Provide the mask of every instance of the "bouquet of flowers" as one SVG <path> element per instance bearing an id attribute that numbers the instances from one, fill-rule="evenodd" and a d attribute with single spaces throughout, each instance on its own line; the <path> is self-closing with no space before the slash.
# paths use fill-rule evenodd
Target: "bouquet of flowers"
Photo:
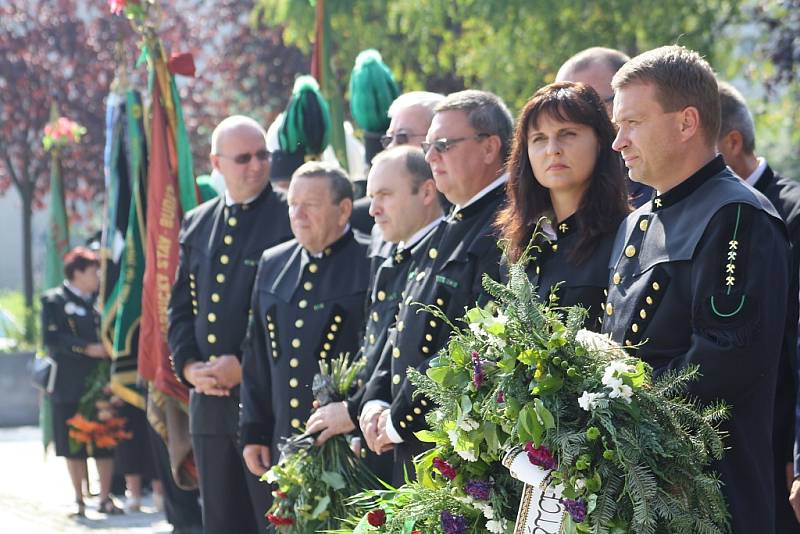
<path id="1" fill-rule="evenodd" d="M 277 489 L 273 491 L 274 501 L 266 517 L 278 533 L 298 534 L 331 529 L 337 526 L 340 518 L 346 517 L 345 501 L 353 495 L 368 488 L 380 487 L 379 480 L 352 450 L 345 435 L 337 435 L 320 446 L 314 444 L 316 436 L 305 433 L 290 438 L 280 446 L 281 454 L 280 460 L 261 479 L 277 485 Z M 315 375 L 312 386 L 315 398 L 320 406 L 344 400 L 356 381 L 356 377 L 366 364 L 365 358 L 351 363 L 345 354 L 329 363 L 324 360 L 320 361 L 320 373 Z"/>
<path id="2" fill-rule="evenodd" d="M 90 455 L 95 448 L 105 449 L 114 448 L 122 439 L 129 439 L 133 436 L 125 430 L 126 419 L 115 415 L 107 386 L 108 378 L 110 371 L 110 362 L 102 361 L 87 379 L 88 389 L 80 399 L 76 415 L 66 421 L 69 426 L 70 448 L 71 452 L 76 453 L 84 444 Z"/>
<path id="3" fill-rule="evenodd" d="M 436 534 L 513 533 L 523 484 L 511 477 L 501 462 L 510 450 L 521 451 L 530 465 L 548 472 L 544 488 L 558 488 L 557 502 L 565 513 L 553 532 L 578 533 L 727 532 L 728 514 L 717 477 L 707 469 L 711 460 L 723 456 L 723 444 L 717 426 L 728 414 L 723 403 L 703 407 L 683 396 L 689 383 L 699 376 L 696 368 L 667 373 L 654 381 L 649 365 L 629 355 L 607 337 L 582 329 L 587 312 L 579 307 L 557 308 L 554 302 L 542 303 L 525 273 L 525 259 L 510 267 L 509 282 L 504 285 L 484 278 L 484 287 L 496 300 L 492 306 L 467 310 L 464 329 L 455 328 L 446 350 L 433 360 L 424 375 L 413 370 L 409 376 L 418 390 L 437 405 L 428 416 L 429 430 L 416 435 L 434 446 L 415 460 L 417 480 L 398 489 L 365 492 L 351 499 L 357 514 L 349 519 L 354 533 L 374 532 Z"/>

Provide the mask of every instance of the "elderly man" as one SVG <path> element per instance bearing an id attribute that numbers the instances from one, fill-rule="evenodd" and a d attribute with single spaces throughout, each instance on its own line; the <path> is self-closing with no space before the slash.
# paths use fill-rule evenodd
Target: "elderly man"
<path id="1" fill-rule="evenodd" d="M 353 196 L 352 185 L 343 170 L 330 164 L 309 161 L 293 173 L 288 192 L 289 212 L 294 240 L 265 251 L 259 262 L 258 272 L 252 294 L 252 313 L 244 346 L 241 431 L 245 462 L 254 475 L 261 476 L 277 458 L 277 447 L 281 440 L 302 427 L 313 407 L 312 380 L 321 360 L 329 360 L 345 353 L 357 353 L 364 320 L 364 306 L 369 275 L 366 237 L 357 239 L 349 225 Z"/>
<path id="2" fill-rule="evenodd" d="M 225 194 L 203 204 L 186 214 L 180 234 L 180 263 L 170 301 L 168 338 L 175 372 L 181 380 L 192 388 L 190 395 L 190 432 L 199 475 L 205 533 L 263 532 L 267 525 L 263 515 L 268 503 L 258 479 L 245 470 L 237 440 L 239 412 L 239 384 L 241 380 L 240 347 L 245 335 L 252 286 L 258 260 L 263 250 L 291 238 L 285 198 L 273 191 L 268 179 L 270 155 L 266 148 L 264 130 L 255 120 L 242 116 L 231 116 L 222 121 L 212 134 L 210 159 L 213 167 L 224 176 Z"/>
<path id="3" fill-rule="evenodd" d="M 560 68 L 556 76 L 556 81 L 567 81 L 584 83 L 592 87 L 600 96 L 610 117 L 612 113 L 614 94 L 611 86 L 611 82 L 614 75 L 630 58 L 624 53 L 614 49 L 602 47 L 593 47 L 584 50 L 569 58 Z M 630 201 L 634 207 L 639 207 L 648 201 L 652 195 L 653 189 L 644 184 L 627 179 L 627 183 Z"/>
<path id="4" fill-rule="evenodd" d="M 409 273 L 403 302 L 399 306 L 397 323 L 391 331 L 385 350 L 392 356 L 384 359 L 386 367 L 376 370 L 367 388 L 375 393 L 364 397 L 364 402 L 375 400 L 385 403 L 382 409 L 362 414 L 361 423 L 366 440 L 374 451 L 382 453 L 394 447 L 396 460 L 393 481 L 401 484 L 408 462 L 426 447 L 413 434 L 426 426 L 424 414 L 432 407 L 423 396 L 413 396 L 414 388 L 406 377 L 408 366 L 424 369 L 432 357 L 445 346 L 449 333 L 447 325 L 431 313 L 419 311 L 419 303 L 437 306 L 452 320 L 463 314 L 465 307 L 483 303 L 485 299 L 481 283 L 484 274 L 498 279 L 500 253 L 493 228 L 496 212 L 505 200 L 504 162 L 509 150 L 513 121 L 504 103 L 495 95 L 481 91 L 468 90 L 449 95 L 438 105 L 423 146 L 438 189 L 455 205 L 452 213 L 425 242 L 420 261 L 413 265 Z M 384 380 L 385 386 L 374 382 Z"/>
<path id="5" fill-rule="evenodd" d="M 725 456 L 713 466 L 720 474 L 735 533 L 774 532 L 775 512 L 772 436 L 776 378 L 785 326 L 790 260 L 785 228 L 777 212 L 763 195 L 742 183 L 715 153 L 720 126 L 718 83 L 710 66 L 697 54 L 682 47 L 670 46 L 649 51 L 628 62 L 614 77 L 614 121 L 620 129 L 612 147 L 621 153 L 631 178 L 656 188 L 653 200 L 630 215 L 619 230 L 611 258 L 611 278 L 603 330 L 653 367 L 656 374 L 696 364 L 703 376 L 689 386 L 689 393 L 705 404 L 723 400 L 730 406 L 730 418 L 721 425 L 727 433 Z"/>
<path id="6" fill-rule="evenodd" d="M 389 108 L 388 113 L 391 121 L 386 133 L 381 139 L 381 144 L 385 149 L 408 144 L 418 146 L 424 139 L 431 122 L 435 106 L 445 97 L 440 94 L 422 91 L 413 91 L 401 95 L 395 99 Z M 371 201 L 368 196 L 358 200 L 354 204 L 352 219 L 353 227 L 362 232 L 368 234 L 372 232 L 374 221 L 373 215 L 370 211 Z"/>
<path id="7" fill-rule="evenodd" d="M 800 251 L 800 184 L 794 181 L 775 174 L 765 160 L 755 154 L 755 132 L 753 120 L 744 98 L 738 90 L 729 83 L 720 81 L 719 86 L 721 109 L 721 125 L 718 143 L 718 149 L 731 169 L 740 177 L 767 197 L 785 221 L 793 248 L 792 286 L 789 295 L 798 295 L 798 258 Z M 775 429 L 773 444 L 775 454 L 776 532 L 800 532 L 800 524 L 789 505 L 787 486 L 791 487 L 796 475 L 800 475 L 800 464 L 795 472 L 792 467 L 795 432 L 795 411 L 797 380 L 797 342 L 798 298 L 790 298 L 787 316 L 787 327 L 776 395 L 775 412 Z M 800 480 L 795 485 L 793 504 L 800 512 Z"/>
<path id="8" fill-rule="evenodd" d="M 442 219 L 442 211 L 437 190 L 430 169 L 421 150 L 408 145 L 391 148 L 375 156 L 368 178 L 367 193 L 371 201 L 371 212 L 386 241 L 392 245 L 387 258 L 372 269 L 365 333 L 361 342 L 361 353 L 367 360 L 367 365 L 362 375 L 365 381 L 370 378 L 378 363 L 385 345 L 389 328 L 393 325 L 410 266 L 417 261 L 423 247 L 419 246 Z M 316 411 L 309 420 L 307 427 L 309 432 L 321 432 L 320 443 L 335 435 L 354 430 L 359 424 L 360 403 L 365 391 L 363 387 L 346 401 L 340 404 L 327 406 Z M 386 460 L 380 461 L 371 456 L 366 459 L 379 476 L 388 477 L 391 473 Z"/>

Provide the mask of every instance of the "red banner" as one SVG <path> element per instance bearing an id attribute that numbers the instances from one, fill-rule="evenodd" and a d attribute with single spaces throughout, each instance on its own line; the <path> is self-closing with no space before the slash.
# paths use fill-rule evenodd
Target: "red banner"
<path id="1" fill-rule="evenodd" d="M 171 165 L 175 160 L 175 150 L 173 137 L 169 135 L 164 108 L 161 103 L 161 89 L 158 83 L 152 83 L 152 118 L 147 190 L 147 233 L 145 253 L 146 262 L 143 283 L 142 315 L 140 329 L 138 367 L 140 375 L 145 379 L 154 383 L 155 387 L 172 397 L 188 403 L 188 389 L 178 381 L 171 367 L 167 342 L 167 312 L 170 295 L 179 260 L 179 250 L 178 237 L 182 216 L 180 204 L 177 165 Z"/>

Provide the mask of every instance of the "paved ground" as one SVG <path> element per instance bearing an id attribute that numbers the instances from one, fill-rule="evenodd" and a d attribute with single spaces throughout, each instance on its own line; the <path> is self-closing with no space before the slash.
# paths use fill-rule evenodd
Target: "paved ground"
<path id="1" fill-rule="evenodd" d="M 97 498 L 87 500 L 87 517 L 79 519 L 70 518 L 69 514 L 74 510 L 73 495 L 64 460 L 53 456 L 52 452 L 45 457 L 41 445 L 39 429 L 34 426 L 8 429 L 0 429 L 0 531 L 4 534 L 92 533 L 101 534 L 161 534 L 173 531 L 162 514 L 156 511 L 149 496 L 143 503 L 142 512 L 115 516 L 106 516 L 97 512 Z M 93 468 L 90 464 L 90 476 L 94 482 L 93 488 L 98 488 Z"/>

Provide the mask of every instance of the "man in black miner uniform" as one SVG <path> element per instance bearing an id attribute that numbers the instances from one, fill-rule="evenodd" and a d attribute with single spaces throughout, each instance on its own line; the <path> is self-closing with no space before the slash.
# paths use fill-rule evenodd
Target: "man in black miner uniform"
<path id="1" fill-rule="evenodd" d="M 268 179 L 269 161 L 263 128 L 251 118 L 232 116 L 222 121 L 212 133 L 210 162 L 225 177 L 225 193 L 187 213 L 180 234 L 180 263 L 170 302 L 168 339 L 177 376 L 192 388 L 190 395 L 190 431 L 199 473 L 204 529 L 205 533 L 262 532 L 268 527 L 263 513 L 269 501 L 259 480 L 245 469 L 237 439 L 239 408 L 239 385 L 241 381 L 240 346 L 245 336 L 251 291 L 258 260 L 264 250 L 291 237 L 285 198 L 273 191 Z"/>
<path id="2" fill-rule="evenodd" d="M 430 169 L 420 148 L 408 145 L 391 148 L 375 157 L 368 177 L 367 194 L 371 201 L 371 212 L 385 239 L 392 245 L 388 256 L 371 272 L 366 326 L 359 355 L 368 360 L 361 377 L 361 386 L 370 378 L 381 357 L 389 329 L 393 324 L 406 282 L 408 271 L 423 247 L 418 246 L 431 232 L 442 219 L 442 211 L 437 190 Z M 317 441 L 321 443 L 335 435 L 353 431 L 359 424 L 359 408 L 366 388 L 362 387 L 346 401 L 326 406 L 316 411 L 308 421 L 307 428 L 309 432 L 322 432 Z M 391 478 L 391 460 L 386 456 L 378 458 L 371 454 L 366 456 L 367 463 L 382 479 Z M 380 409 L 381 401 L 373 401 Z"/>
<path id="3" fill-rule="evenodd" d="M 793 263 L 787 311 L 787 325 L 783 351 L 779 369 L 775 408 L 775 433 L 773 437 L 775 458 L 776 532 L 795 533 L 800 531 L 800 525 L 789 504 L 788 495 L 795 476 L 793 465 L 793 446 L 795 439 L 795 412 L 797 380 L 797 365 L 796 361 L 798 308 L 798 268 L 800 252 L 800 185 L 793 180 L 776 175 L 764 159 L 755 155 L 755 131 L 751 114 L 741 93 L 729 83 L 720 81 L 721 127 L 717 147 L 730 168 L 740 177 L 767 197 L 785 221 L 792 246 Z"/>
<path id="4" fill-rule="evenodd" d="M 394 447 L 396 461 L 393 482 L 402 483 L 404 466 L 415 454 L 425 449 L 423 445 L 413 433 L 426 427 L 425 414 L 431 407 L 428 400 L 420 396 L 412 398 L 414 388 L 406 378 L 407 367 L 424 369 L 429 361 L 447 342 L 449 331 L 440 319 L 427 312 L 420 312 L 417 303 L 438 306 L 451 320 L 461 316 L 465 308 L 486 302 L 481 281 L 484 273 L 498 280 L 500 252 L 493 227 L 496 212 L 504 201 L 507 176 L 503 175 L 503 163 L 508 153 L 512 129 L 512 119 L 504 103 L 496 96 L 487 92 L 468 90 L 449 95 L 438 106 L 423 146 L 438 189 L 454 204 L 453 211 L 426 242 L 421 261 L 410 269 L 404 300 L 399 306 L 397 323 L 390 333 L 386 349 L 391 356 L 384 359 L 386 367 L 377 369 L 370 382 L 383 380 L 385 384 L 373 383 L 367 385 L 370 396 L 365 395 L 363 401 L 381 400 L 390 406 L 361 420 L 365 440 L 374 452 L 385 452 Z"/>
<path id="5" fill-rule="evenodd" d="M 366 291 L 369 279 L 366 236 L 356 236 L 349 226 L 353 195 L 351 184 L 343 170 L 330 164 L 309 161 L 296 170 L 290 183 L 288 197 L 290 220 L 295 239 L 265 251 L 260 260 L 252 295 L 252 310 L 244 349 L 241 428 L 245 463 L 254 475 L 261 476 L 277 458 L 277 446 L 283 438 L 302 428 L 311 411 L 313 399 L 311 387 L 314 374 L 319 372 L 319 361 L 335 358 L 344 353 L 354 356 L 358 350 L 364 319 Z M 270 489 L 263 487 L 261 491 L 268 495 Z"/>
<path id="6" fill-rule="evenodd" d="M 788 291 L 789 249 L 784 223 L 766 198 L 734 176 L 715 152 L 720 125 L 718 85 L 710 66 L 697 53 L 672 45 L 649 51 L 631 60 L 614 76 L 614 120 L 620 129 L 612 147 L 621 152 L 632 179 L 653 186 L 657 193 L 651 201 L 630 215 L 619 230 L 611 258 L 611 277 L 603 331 L 650 364 L 656 373 L 698 364 L 702 377 L 690 385 L 689 393 L 705 403 L 721 400 L 731 405 L 730 417 L 721 427 L 728 433 L 724 458 L 712 466 L 720 473 L 735 533 L 773 533 L 775 518 L 772 428 L 776 378 L 784 333 Z"/>

